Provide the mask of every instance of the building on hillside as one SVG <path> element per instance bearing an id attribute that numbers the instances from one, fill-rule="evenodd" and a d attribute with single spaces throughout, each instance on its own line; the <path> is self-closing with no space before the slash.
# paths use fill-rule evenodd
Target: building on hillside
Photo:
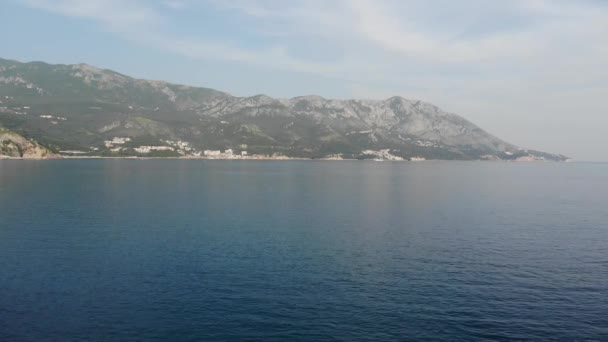
<path id="1" fill-rule="evenodd" d="M 217 156 L 221 155 L 221 151 L 217 150 L 206 150 L 202 153 L 206 156 Z"/>

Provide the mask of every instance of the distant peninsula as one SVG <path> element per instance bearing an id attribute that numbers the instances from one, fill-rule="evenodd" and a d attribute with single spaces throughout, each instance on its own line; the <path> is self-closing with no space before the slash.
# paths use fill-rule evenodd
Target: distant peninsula
<path id="1" fill-rule="evenodd" d="M 110 70 L 100 69 L 86 64 L 68 65 L 53 65 L 40 62 L 23 63 L 0 58 L 0 158 L 44 159 L 67 158 L 116 157 L 236 159 L 313 159 L 336 160 L 347 159 L 400 160 L 461 160 L 566 161 L 566 156 L 521 148 L 497 138 L 460 116 L 446 112 L 431 104 L 396 96 L 383 100 L 334 100 L 312 95 L 285 99 L 275 99 L 264 95 L 237 97 L 212 89 L 172 84 L 167 82 L 135 79 Z"/>

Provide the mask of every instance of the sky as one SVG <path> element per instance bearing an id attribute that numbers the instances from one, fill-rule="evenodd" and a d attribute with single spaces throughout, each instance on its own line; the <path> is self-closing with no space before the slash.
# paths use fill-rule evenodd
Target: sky
<path id="1" fill-rule="evenodd" d="M 329 98 L 384 99 L 395 95 L 427 101 L 466 118 L 493 134 L 516 145 L 570 156 L 577 160 L 608 161 L 608 0 L 299 0 L 0 0 L 0 58 L 68 64 L 84 63 L 117 71 L 131 76 L 213 88 L 239 96 L 262 94 L 280 98 L 314 94 Z"/>

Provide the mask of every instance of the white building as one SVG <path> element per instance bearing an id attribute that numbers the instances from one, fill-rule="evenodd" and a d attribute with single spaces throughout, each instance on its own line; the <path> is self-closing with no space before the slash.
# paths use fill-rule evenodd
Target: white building
<path id="1" fill-rule="evenodd" d="M 205 156 L 217 156 L 221 155 L 221 151 L 217 150 L 205 150 L 204 153 Z"/>
<path id="2" fill-rule="evenodd" d="M 140 153 L 145 154 L 149 153 L 153 151 L 174 151 L 174 147 L 164 146 L 140 146 L 136 148 L 133 149 L 137 152 Z"/>
<path id="3" fill-rule="evenodd" d="M 127 142 L 131 141 L 131 138 L 127 137 L 115 137 L 111 140 L 108 140 L 104 141 L 105 146 L 108 148 L 110 148 L 114 146 L 115 145 L 122 145 L 126 143 Z"/>

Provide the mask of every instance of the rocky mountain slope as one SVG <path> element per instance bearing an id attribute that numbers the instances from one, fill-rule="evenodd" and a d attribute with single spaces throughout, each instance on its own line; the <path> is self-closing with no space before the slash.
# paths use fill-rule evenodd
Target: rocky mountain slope
<path id="1" fill-rule="evenodd" d="M 0 158 L 11 158 L 34 159 L 49 159 L 58 158 L 59 156 L 53 153 L 46 148 L 40 145 L 36 141 L 31 141 L 13 132 L 0 128 Z"/>
<path id="2" fill-rule="evenodd" d="M 337 157 L 346 158 L 378 158 L 387 155 L 398 158 L 453 159 L 515 159 L 519 158 L 565 160 L 564 156 L 522 149 L 496 138 L 462 117 L 446 112 L 428 103 L 397 97 L 381 100 L 333 100 L 316 96 L 276 99 L 263 95 L 248 97 L 237 97 L 211 89 L 176 85 L 161 81 L 138 80 L 109 70 L 100 69 L 87 65 L 51 65 L 39 62 L 25 63 L 0 59 L 0 125 L 37 141 L 53 150 L 88 155 L 148 155 L 156 153 L 164 156 L 200 154 L 205 150 L 219 150 L 232 149 L 236 154 L 246 150 L 250 154 L 282 155 L 309 158 Z"/>

